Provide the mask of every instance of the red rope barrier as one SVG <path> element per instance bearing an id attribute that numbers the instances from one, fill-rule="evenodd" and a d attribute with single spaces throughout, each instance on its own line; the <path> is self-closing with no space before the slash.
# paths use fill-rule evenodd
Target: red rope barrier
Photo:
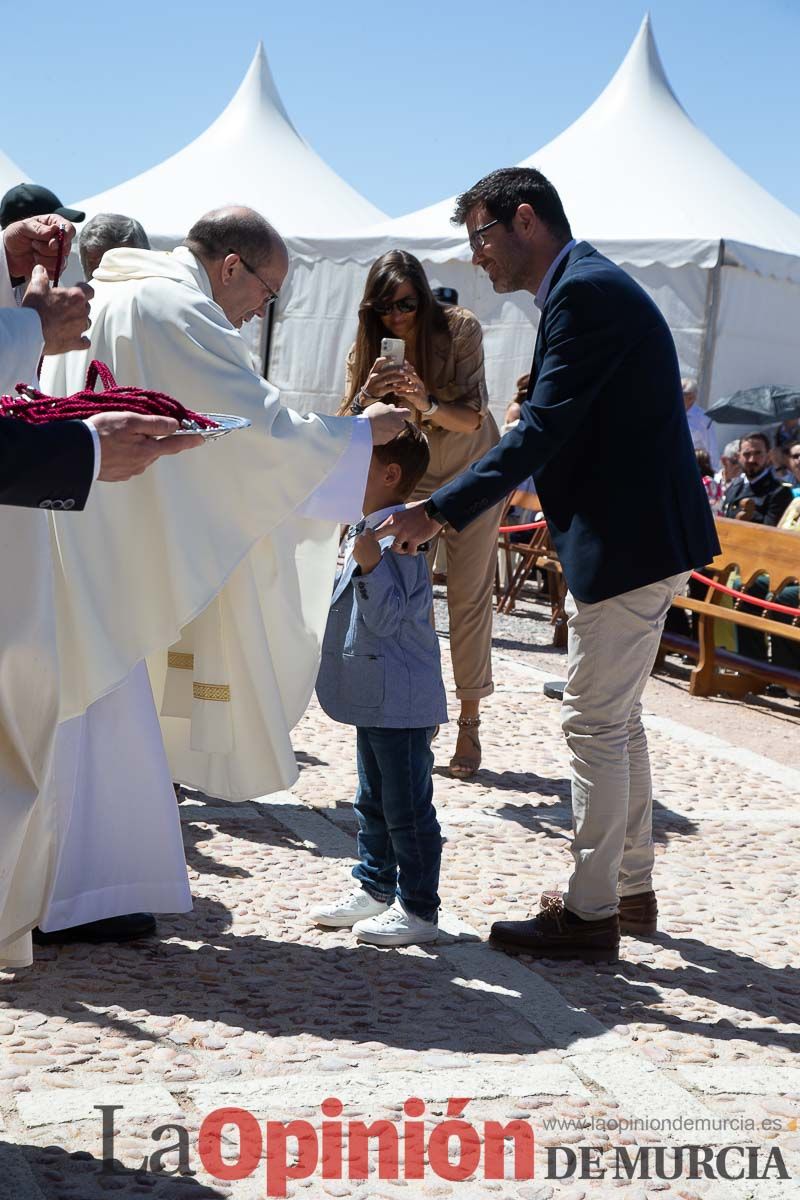
<path id="1" fill-rule="evenodd" d="M 500 527 L 498 531 L 501 534 L 506 534 L 516 532 L 530 531 L 540 528 L 545 527 L 546 521 L 542 520 L 536 522 Z"/>
<path id="2" fill-rule="evenodd" d="M 800 618 L 800 608 L 794 608 L 782 605 L 748 596 L 742 591 L 730 588 L 711 579 L 693 570 L 692 577 L 702 583 L 712 588 L 738 600 L 756 607 L 789 615 L 795 618 Z M 725 610 L 720 608 L 720 616 L 724 619 Z"/>

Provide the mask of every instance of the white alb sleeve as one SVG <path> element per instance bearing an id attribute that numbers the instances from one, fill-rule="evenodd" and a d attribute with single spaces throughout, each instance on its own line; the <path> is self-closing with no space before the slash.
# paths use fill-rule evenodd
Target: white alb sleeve
<path id="1" fill-rule="evenodd" d="M 361 519 L 363 500 L 372 452 L 372 433 L 369 419 L 363 415 L 352 420 L 353 429 L 350 442 L 335 468 L 327 478 L 304 502 L 297 511 L 300 517 L 350 524 Z"/>

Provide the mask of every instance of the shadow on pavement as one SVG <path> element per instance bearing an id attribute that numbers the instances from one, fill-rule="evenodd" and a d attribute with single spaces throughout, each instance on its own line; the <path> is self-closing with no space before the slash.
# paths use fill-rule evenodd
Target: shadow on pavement
<path id="1" fill-rule="evenodd" d="M 13 1200 L 30 1200 L 41 1195 L 48 1200 L 99 1200 L 108 1196 L 147 1196 L 159 1200 L 226 1200 L 230 1193 L 202 1183 L 192 1176 L 171 1176 L 165 1172 L 129 1169 L 116 1161 L 113 1172 L 104 1166 L 103 1160 L 85 1151 L 70 1152 L 60 1145 L 15 1144 L 0 1141 L 0 1168 Z"/>
<path id="2" fill-rule="evenodd" d="M 488 989 L 464 988 L 453 952 L 445 956 L 434 946 L 424 954 L 412 955 L 357 945 L 343 930 L 322 933 L 318 945 L 232 933 L 230 912 L 217 901 L 200 898 L 193 914 L 160 918 L 160 938 L 109 948 L 86 948 L 86 972 L 58 970 L 61 958 L 75 951 L 52 948 L 7 985 L 6 1000 L 15 1007 L 108 1027 L 146 1043 L 159 1038 L 122 1013 L 145 1012 L 154 1016 L 183 1015 L 196 1022 L 220 1020 L 276 1038 L 310 1033 L 324 1042 L 378 1042 L 405 1049 L 517 1054 L 521 1051 L 514 1027 Z M 592 1010 L 604 1024 L 653 1021 L 705 1036 L 800 1048 L 800 1034 L 781 1033 L 773 1028 L 684 1018 L 662 1011 L 660 989 L 679 988 L 688 995 L 707 998 L 747 1013 L 792 1024 L 800 1019 L 800 968 L 769 968 L 751 958 L 694 939 L 658 935 L 657 944 L 679 952 L 689 965 L 659 967 L 658 962 L 624 961 L 612 966 L 585 967 L 535 963 L 534 968 L 559 989 L 565 1006 Z M 503 956 L 487 948 L 477 967 L 472 944 L 469 973 L 489 988 L 504 987 Z M 286 937 L 301 938 L 309 927 L 301 914 Z M 166 938 L 206 939 L 199 947 Z"/>

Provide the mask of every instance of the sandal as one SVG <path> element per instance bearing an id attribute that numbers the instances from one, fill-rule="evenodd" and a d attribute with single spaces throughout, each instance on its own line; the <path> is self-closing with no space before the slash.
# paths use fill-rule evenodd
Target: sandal
<path id="1" fill-rule="evenodd" d="M 450 760 L 449 771 L 451 777 L 459 779 L 468 779 L 473 777 L 479 770 L 481 763 L 481 746 L 477 730 L 481 723 L 480 717 L 461 717 L 456 720 L 459 730 L 467 730 L 467 737 L 473 748 L 474 755 L 457 754 Z"/>

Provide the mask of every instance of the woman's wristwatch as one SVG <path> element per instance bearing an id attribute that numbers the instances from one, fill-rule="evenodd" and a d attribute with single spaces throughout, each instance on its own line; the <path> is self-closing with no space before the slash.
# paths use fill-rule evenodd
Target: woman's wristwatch
<path id="1" fill-rule="evenodd" d="M 429 394 L 427 398 L 428 399 L 429 407 L 425 410 L 420 410 L 420 414 L 422 418 L 427 418 L 434 414 L 439 409 L 439 404 L 433 396 Z"/>

